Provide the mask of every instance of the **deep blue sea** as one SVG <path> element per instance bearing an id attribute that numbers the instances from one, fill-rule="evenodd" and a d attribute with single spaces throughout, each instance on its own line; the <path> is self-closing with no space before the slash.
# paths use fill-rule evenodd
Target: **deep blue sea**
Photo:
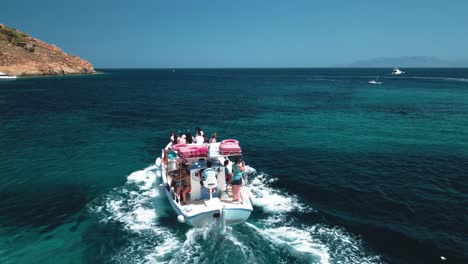
<path id="1" fill-rule="evenodd" d="M 181 69 L 101 70 L 101 74 L 83 76 L 22 78 L 12 82 L 0 82 L 0 263 L 375 263 L 468 263 L 468 69 L 433 69 L 405 68 L 406 75 L 392 77 L 390 68 L 316 69 Z M 170 130 L 193 131 L 199 126 L 207 135 L 217 131 L 220 139 L 233 138 L 240 140 L 248 167 L 247 184 L 251 191 L 254 211 L 247 222 L 223 230 L 215 225 L 202 228 L 193 228 L 180 224 L 165 197 L 160 194 L 153 163 L 168 142 Z M 377 77 L 384 84 L 372 86 L 366 82 Z"/>

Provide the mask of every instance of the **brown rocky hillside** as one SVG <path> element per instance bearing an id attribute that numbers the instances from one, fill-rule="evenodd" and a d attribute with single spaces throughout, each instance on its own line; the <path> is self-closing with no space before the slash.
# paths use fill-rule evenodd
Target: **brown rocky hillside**
<path id="1" fill-rule="evenodd" d="M 72 74 L 95 73 L 93 66 L 88 62 L 76 56 L 68 55 L 55 45 L 48 44 L 43 42 L 24 33 L 0 24 L 0 71 L 12 75 L 26 76 L 37 75 L 57 75 Z"/>

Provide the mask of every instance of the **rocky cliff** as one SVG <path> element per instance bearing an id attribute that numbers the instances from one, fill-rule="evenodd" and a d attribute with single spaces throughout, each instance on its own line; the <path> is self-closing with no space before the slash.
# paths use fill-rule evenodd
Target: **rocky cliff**
<path id="1" fill-rule="evenodd" d="M 88 62 L 76 56 L 68 55 L 55 45 L 48 44 L 30 36 L 24 33 L 0 24 L 0 71 L 12 75 L 24 76 L 41 75 L 59 75 L 72 74 L 95 73 L 93 66 Z"/>

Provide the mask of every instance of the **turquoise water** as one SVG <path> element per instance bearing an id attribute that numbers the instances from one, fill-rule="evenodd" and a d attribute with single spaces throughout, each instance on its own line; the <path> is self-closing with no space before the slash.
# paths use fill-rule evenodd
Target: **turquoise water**
<path id="1" fill-rule="evenodd" d="M 100 75 L 53 78 L 29 78 L 0 84 L 0 263 L 169 263 L 246 263 L 433 263 L 445 256 L 448 263 L 466 262 L 468 258 L 467 227 L 468 189 L 466 178 L 468 167 L 468 69 L 408 69 L 405 76 L 390 76 L 391 69 L 285 69 L 245 70 L 105 70 Z M 247 223 L 221 230 L 214 226 L 191 229 L 176 222 L 176 216 L 157 190 L 158 181 L 151 166 L 167 142 L 170 130 L 192 130 L 198 125 L 208 134 L 216 131 L 221 138 L 236 138 L 241 142 L 249 168 L 248 185 L 253 192 L 254 212 Z M 366 84 L 379 75 L 383 85 Z"/>

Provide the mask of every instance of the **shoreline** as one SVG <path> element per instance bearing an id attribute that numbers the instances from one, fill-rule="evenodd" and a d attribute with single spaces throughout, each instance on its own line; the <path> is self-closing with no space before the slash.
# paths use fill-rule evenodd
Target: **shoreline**
<path id="1" fill-rule="evenodd" d="M 65 74 L 61 74 L 41 75 L 17 75 L 17 80 L 33 79 L 40 78 L 55 78 L 72 77 L 89 76 L 98 75 L 102 75 L 106 73 L 102 71 L 96 71 L 92 73 L 79 73 Z"/>

